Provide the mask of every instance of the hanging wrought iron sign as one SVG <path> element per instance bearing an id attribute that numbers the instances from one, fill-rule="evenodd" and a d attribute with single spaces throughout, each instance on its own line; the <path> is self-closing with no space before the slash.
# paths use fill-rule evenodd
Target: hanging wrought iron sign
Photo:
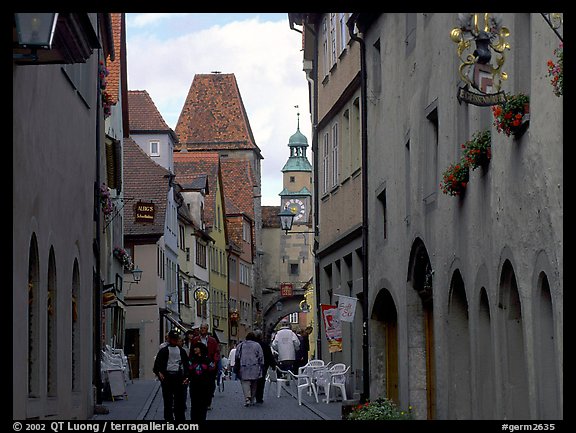
<path id="1" fill-rule="evenodd" d="M 155 214 L 155 206 L 153 202 L 144 202 L 140 201 L 135 204 L 135 222 L 140 223 L 153 223 Z"/>
<path id="2" fill-rule="evenodd" d="M 199 302 L 205 302 L 209 299 L 210 295 L 209 291 L 205 288 L 205 287 L 201 286 L 197 288 L 196 288 L 193 295 L 194 299 Z"/>
<path id="3" fill-rule="evenodd" d="M 510 45 L 506 40 L 510 35 L 508 28 L 502 26 L 500 16 L 487 13 L 481 14 L 476 13 L 462 14 L 458 15 L 458 26 L 451 30 L 450 36 L 453 42 L 457 43 L 457 54 L 460 60 L 459 73 L 464 85 L 458 89 L 457 98 L 460 104 L 463 101 L 474 105 L 485 106 L 500 104 L 506 100 L 505 93 L 500 90 L 503 81 L 507 80 L 508 76 L 502 69 L 505 62 L 505 51 L 510 49 Z M 484 22 L 483 27 L 479 24 L 482 18 Z"/>

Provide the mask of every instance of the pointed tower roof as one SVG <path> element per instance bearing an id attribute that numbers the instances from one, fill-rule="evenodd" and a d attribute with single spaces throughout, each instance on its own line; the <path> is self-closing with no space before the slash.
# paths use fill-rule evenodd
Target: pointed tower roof
<path id="1" fill-rule="evenodd" d="M 256 144 L 238 86 L 235 75 L 231 74 L 211 73 L 213 74 L 196 74 L 193 80 L 176 126 L 175 131 L 181 145 L 191 150 L 254 149 L 260 158 L 262 158 L 260 150 Z"/>

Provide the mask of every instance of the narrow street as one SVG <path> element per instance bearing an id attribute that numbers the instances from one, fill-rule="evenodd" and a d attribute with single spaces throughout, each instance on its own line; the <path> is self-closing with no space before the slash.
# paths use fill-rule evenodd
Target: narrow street
<path id="1" fill-rule="evenodd" d="M 223 391 L 216 390 L 212 405 L 213 409 L 208 412 L 207 420 L 260 420 L 264 421 L 277 420 L 341 420 L 341 401 L 332 401 L 328 404 L 322 401 L 323 394 L 319 395 L 319 404 L 315 401 L 314 397 L 304 393 L 302 405 L 298 404 L 295 384 L 283 389 L 279 399 L 276 395 L 276 384 L 266 384 L 264 396 L 264 403 L 248 407 L 243 406 L 244 399 L 239 381 L 226 381 Z M 161 390 L 158 382 L 154 380 L 137 380 L 127 385 L 127 398 L 113 401 L 105 401 L 104 406 L 109 410 L 109 414 L 93 416 L 92 420 L 141 420 L 148 421 L 155 420 L 159 421 L 163 420 L 163 403 Z M 186 418 L 189 419 L 189 399 L 188 395 L 187 403 Z"/>

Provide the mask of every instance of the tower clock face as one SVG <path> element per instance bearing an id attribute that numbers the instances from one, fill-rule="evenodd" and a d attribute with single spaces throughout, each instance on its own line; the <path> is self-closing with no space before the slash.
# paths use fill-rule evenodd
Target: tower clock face
<path id="1" fill-rule="evenodd" d="M 291 212 L 295 214 L 294 221 L 299 221 L 303 219 L 305 215 L 305 204 L 302 200 L 293 198 L 286 201 L 285 204 L 291 211 Z"/>

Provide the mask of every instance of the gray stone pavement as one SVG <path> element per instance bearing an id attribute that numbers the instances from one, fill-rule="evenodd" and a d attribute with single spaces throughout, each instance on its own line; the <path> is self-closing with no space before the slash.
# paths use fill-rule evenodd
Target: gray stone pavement
<path id="1" fill-rule="evenodd" d="M 267 383 L 264 393 L 264 403 L 244 408 L 244 399 L 239 381 L 228 380 L 224 382 L 224 391 L 216 390 L 212 405 L 212 410 L 208 411 L 207 420 L 341 420 L 342 401 L 332 401 L 328 404 L 322 401 L 324 394 L 319 394 L 319 403 L 311 396 L 304 392 L 302 398 L 302 405 L 298 404 L 295 382 L 283 388 L 279 399 L 276 395 L 276 383 Z M 163 401 L 158 380 L 135 380 L 127 384 L 127 397 L 104 402 L 103 405 L 110 410 L 108 414 L 94 415 L 92 420 L 163 420 Z M 188 397 L 186 415 L 189 419 L 189 395 Z"/>

